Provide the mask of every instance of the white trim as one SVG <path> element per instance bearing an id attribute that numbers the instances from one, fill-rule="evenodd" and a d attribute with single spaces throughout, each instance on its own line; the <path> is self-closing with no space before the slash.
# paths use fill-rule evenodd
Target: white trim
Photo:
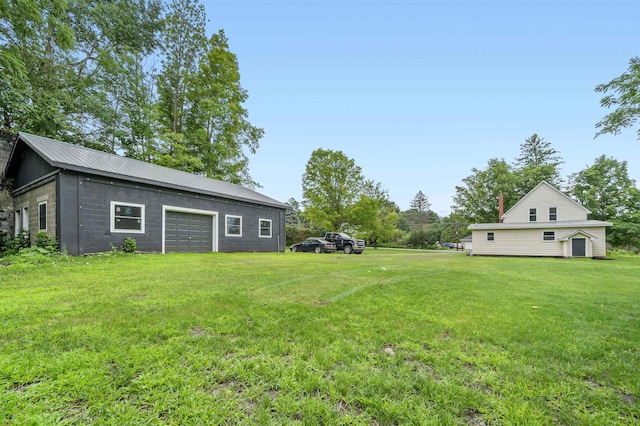
<path id="1" fill-rule="evenodd" d="M 217 230 L 218 226 L 217 220 L 218 212 L 214 211 L 187 208 L 175 206 L 163 205 L 162 208 L 162 254 L 166 253 L 165 249 L 166 229 L 166 212 L 169 211 L 181 213 L 195 214 L 211 216 L 212 218 L 212 245 L 211 252 L 218 252 L 218 234 Z"/>
<path id="2" fill-rule="evenodd" d="M 14 216 L 14 236 L 18 236 L 22 223 L 22 208 L 17 208 L 19 209 L 15 209 Z"/>
<path id="3" fill-rule="evenodd" d="M 21 227 L 26 231 L 29 231 L 29 218 L 30 220 L 29 213 L 29 208 L 28 206 L 24 206 L 23 208 L 22 206 L 22 223 Z"/>
<path id="4" fill-rule="evenodd" d="M 267 219 L 259 218 L 259 234 L 259 238 L 272 238 L 272 232 L 273 226 L 272 221 L 271 219 Z M 262 222 L 264 221 L 269 223 L 269 235 L 262 235 Z"/>
<path id="5" fill-rule="evenodd" d="M 146 217 L 145 212 L 145 205 L 127 202 L 115 201 L 110 201 L 110 233 L 121 233 L 140 234 L 144 234 L 145 232 Z M 120 205 L 133 207 L 137 207 L 141 208 L 141 230 L 121 229 L 115 229 L 115 216 L 114 211 L 115 205 Z"/>
<path id="6" fill-rule="evenodd" d="M 226 214 L 225 216 L 225 220 L 224 224 L 225 228 L 225 236 L 228 237 L 242 237 L 242 227 L 243 217 L 238 215 L 232 215 Z M 229 234 L 228 231 L 228 224 L 227 222 L 228 218 L 239 218 L 240 220 L 240 233 L 238 234 Z"/>
<path id="7" fill-rule="evenodd" d="M 556 238 L 556 232 L 554 231 L 543 231 L 542 234 L 542 242 L 545 243 L 552 243 L 557 241 Z M 552 234 L 553 238 L 551 239 L 547 239 L 545 238 L 545 234 Z"/>
<path id="8" fill-rule="evenodd" d="M 584 221 L 550 222 L 537 222 L 515 223 L 490 223 L 472 224 L 468 226 L 468 230 L 494 230 L 517 229 L 547 229 L 570 228 L 587 228 L 594 227 L 613 226 L 612 222 L 593 220 L 586 220 Z"/>
<path id="9" fill-rule="evenodd" d="M 45 232 L 47 231 L 48 211 L 47 201 L 43 201 L 38 203 L 37 215 L 38 221 L 37 219 L 38 225 L 38 232 L 44 231 Z M 43 204 L 45 207 L 45 213 L 44 228 L 41 227 L 42 224 L 41 221 L 40 209 Z"/>

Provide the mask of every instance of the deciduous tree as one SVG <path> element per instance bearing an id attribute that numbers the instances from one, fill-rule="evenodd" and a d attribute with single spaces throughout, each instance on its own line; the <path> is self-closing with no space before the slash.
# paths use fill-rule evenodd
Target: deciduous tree
<path id="1" fill-rule="evenodd" d="M 620 76 L 613 79 L 607 83 L 598 85 L 595 89 L 595 91 L 606 95 L 599 101 L 601 106 L 609 109 L 614 108 L 614 110 L 608 114 L 600 121 L 596 125 L 597 131 L 595 137 L 608 133 L 616 135 L 621 133 L 623 129 L 632 127 L 637 123 L 640 118 L 640 57 L 632 57 L 629 62 L 629 67 L 627 71 Z M 640 127 L 637 131 L 637 139 L 640 140 Z"/>
<path id="2" fill-rule="evenodd" d="M 453 209 L 456 216 L 469 223 L 486 223 L 497 222 L 499 218 L 498 198 L 500 193 L 503 193 L 505 211 L 515 204 L 520 197 L 517 190 L 517 176 L 513 172 L 512 167 L 503 159 L 490 159 L 485 169 L 472 168 L 472 174 L 462 180 L 462 185 L 456 187 L 456 193 L 453 199 L 454 203 Z"/>
<path id="3" fill-rule="evenodd" d="M 351 208 L 361 194 L 363 180 L 362 169 L 356 165 L 354 160 L 349 158 L 341 151 L 326 150 L 321 148 L 312 152 L 311 156 L 307 163 L 302 181 L 302 188 L 304 215 L 314 226 L 322 227 L 328 230 L 340 231 L 345 229 L 352 221 L 352 212 Z"/>
<path id="4" fill-rule="evenodd" d="M 616 246 L 633 246 L 638 247 L 640 234 L 640 191 L 637 187 L 635 181 L 628 176 L 627 161 L 619 161 L 613 158 L 602 155 L 595 160 L 594 164 L 579 172 L 571 175 L 569 181 L 569 193 L 574 197 L 584 206 L 590 210 L 592 219 L 610 221 L 614 223 L 608 234 L 608 241 Z"/>

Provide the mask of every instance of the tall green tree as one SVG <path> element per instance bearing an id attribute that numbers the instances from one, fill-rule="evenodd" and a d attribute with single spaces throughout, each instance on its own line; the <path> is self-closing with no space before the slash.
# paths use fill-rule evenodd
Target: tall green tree
<path id="1" fill-rule="evenodd" d="M 68 90 L 74 73 L 72 68 L 67 65 L 73 62 L 72 51 L 77 44 L 68 17 L 68 4 L 64 1 L 35 1 L 21 2 L 6 1 L 0 2 L 0 111 L 3 127 L 15 130 L 30 130 L 48 136 L 54 136 L 71 127 L 68 114 L 72 112 L 73 99 Z"/>
<path id="2" fill-rule="evenodd" d="M 366 239 L 371 246 L 376 247 L 379 243 L 389 241 L 394 235 L 399 218 L 399 209 L 397 205 L 389 200 L 388 191 L 382 188 L 381 183 L 377 183 L 371 180 L 366 180 L 362 186 L 362 191 L 359 200 L 355 202 L 352 208 L 352 219 L 351 228 L 355 229 L 358 235 Z"/>
<path id="3" fill-rule="evenodd" d="M 0 7 L 0 66 L 11 74 L 0 73 L 0 112 L 4 126 L 14 130 L 22 130 L 113 151 L 117 145 L 111 131 L 120 120 L 119 109 L 112 106 L 110 99 L 120 99 L 120 93 L 112 93 L 113 84 L 125 72 L 120 63 L 131 53 L 142 51 L 151 52 L 156 46 L 156 36 L 159 23 L 160 3 L 154 0 L 124 0 L 117 2 L 98 2 L 87 0 L 76 0 L 71 2 L 30 0 L 26 2 L 1 2 Z"/>
<path id="4" fill-rule="evenodd" d="M 629 177 L 628 172 L 627 162 L 602 155 L 595 160 L 594 164 L 579 172 L 571 175 L 569 181 L 569 193 L 583 205 L 591 211 L 591 218 L 597 220 L 613 221 L 614 225 L 610 230 L 607 237 L 608 241 L 616 246 L 631 246 L 640 247 L 640 191 L 637 187 L 635 181 Z"/>
<path id="5" fill-rule="evenodd" d="M 431 205 L 429 201 L 427 196 L 420 190 L 413 199 L 410 204 L 411 209 L 415 210 L 415 221 L 417 221 L 419 225 L 420 229 L 422 229 L 429 219 L 428 215 L 430 210 Z"/>
<path id="6" fill-rule="evenodd" d="M 486 169 L 472 168 L 472 174 L 462 180 L 462 185 L 456 187 L 456 193 L 453 198 L 454 204 L 452 208 L 455 215 L 468 223 L 490 223 L 499 221 L 499 208 L 498 204 L 499 194 L 503 193 L 505 212 L 519 200 L 520 196 L 517 189 L 518 185 L 518 178 L 509 164 L 503 159 L 489 159 Z"/>
<path id="7" fill-rule="evenodd" d="M 239 67 L 236 55 L 230 51 L 225 31 L 221 30 L 208 40 L 206 53 L 200 61 L 198 69 L 187 91 L 187 98 L 190 108 L 187 117 L 185 134 L 191 141 L 198 156 L 203 162 L 203 173 L 209 177 L 253 187 L 257 184 L 249 176 L 248 161 L 245 150 L 254 155 L 259 147 L 259 141 L 264 133 L 263 129 L 253 126 L 248 119 L 248 111 L 243 105 L 249 97 L 247 91 L 241 87 Z"/>
<path id="8" fill-rule="evenodd" d="M 522 197 L 530 191 L 542 181 L 546 182 L 557 187 L 561 185 L 562 181 L 560 173 L 560 165 L 564 163 L 558 151 L 553 148 L 550 143 L 537 135 L 533 133 L 520 147 L 520 154 L 516 159 L 513 167 L 515 173 L 519 176 L 518 188 L 518 192 Z"/>
<path id="9" fill-rule="evenodd" d="M 162 68 L 158 77 L 159 111 L 159 118 L 163 128 L 166 155 L 162 160 L 165 165 L 170 165 L 172 159 L 177 159 L 174 168 L 193 168 L 195 164 L 187 158 L 193 150 L 188 140 L 183 137 L 186 127 L 187 112 L 190 107 L 187 100 L 187 93 L 196 74 L 198 63 L 205 51 L 206 39 L 205 35 L 206 17 L 204 6 L 196 0 L 173 0 L 169 5 L 164 21 L 164 28 L 162 36 Z"/>
<path id="10" fill-rule="evenodd" d="M 306 165 L 305 172 L 302 179 L 302 205 L 304 209 L 304 216 L 311 222 L 312 226 L 321 227 L 328 230 L 341 231 L 348 227 L 352 222 L 352 207 L 361 195 L 362 184 L 364 180 L 361 168 L 341 151 L 326 150 L 321 148 L 313 151 Z"/>
<path id="11" fill-rule="evenodd" d="M 614 108 L 612 112 L 608 114 L 600 121 L 596 125 L 597 131 L 595 137 L 608 133 L 616 135 L 621 133 L 623 129 L 632 127 L 637 123 L 640 118 L 640 57 L 632 57 L 629 62 L 629 67 L 626 72 L 607 83 L 598 85 L 595 89 L 596 92 L 606 94 L 600 101 L 601 106 L 609 109 Z M 637 139 L 640 140 L 640 127 L 637 131 Z"/>
<path id="12" fill-rule="evenodd" d="M 300 211 L 300 204 L 295 198 L 291 198 L 285 203 L 288 207 L 285 213 L 285 220 L 286 226 L 300 227 L 302 223 L 300 216 L 301 212 Z"/>

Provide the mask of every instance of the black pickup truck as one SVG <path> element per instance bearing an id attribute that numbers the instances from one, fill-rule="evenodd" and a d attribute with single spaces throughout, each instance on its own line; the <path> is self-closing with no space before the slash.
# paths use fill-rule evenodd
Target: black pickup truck
<path id="1" fill-rule="evenodd" d="M 365 244 L 364 240 L 352 238 L 352 237 L 344 233 L 336 232 L 327 232 L 324 237 L 325 240 L 335 243 L 337 250 L 343 250 L 345 254 L 349 254 L 353 253 L 360 254 L 365 250 Z"/>

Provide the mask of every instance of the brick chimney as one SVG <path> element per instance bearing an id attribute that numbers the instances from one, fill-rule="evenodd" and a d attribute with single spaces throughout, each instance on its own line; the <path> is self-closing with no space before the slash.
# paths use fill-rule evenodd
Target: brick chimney
<path id="1" fill-rule="evenodd" d="M 504 199 L 502 191 L 501 193 L 500 191 L 498 199 L 499 203 L 499 218 L 498 223 L 503 223 L 503 221 L 502 217 L 504 213 Z"/>

